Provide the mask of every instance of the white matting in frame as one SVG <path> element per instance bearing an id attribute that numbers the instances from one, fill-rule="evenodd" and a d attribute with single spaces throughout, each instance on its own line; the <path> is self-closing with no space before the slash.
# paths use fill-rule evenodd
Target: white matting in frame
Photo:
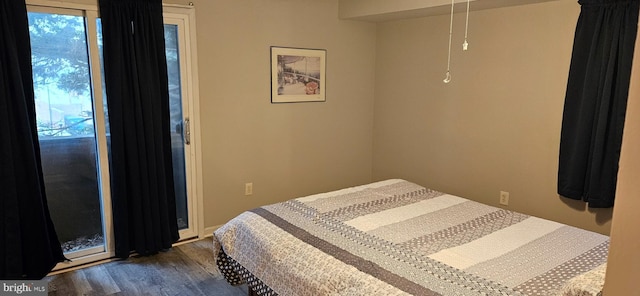
<path id="1" fill-rule="evenodd" d="M 324 102 L 326 99 L 326 50 L 320 49 L 312 49 L 281 47 L 271 46 L 271 103 L 278 103 L 301 102 Z"/>

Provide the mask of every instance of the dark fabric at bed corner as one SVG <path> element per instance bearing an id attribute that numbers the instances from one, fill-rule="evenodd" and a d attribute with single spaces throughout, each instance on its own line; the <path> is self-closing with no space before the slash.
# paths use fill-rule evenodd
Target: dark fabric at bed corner
<path id="1" fill-rule="evenodd" d="M 236 285 L 247 284 L 250 290 L 249 295 L 268 296 L 275 296 L 279 295 L 268 286 L 231 257 L 226 254 L 222 248 L 218 252 L 216 263 L 221 273 L 227 282 L 232 285 Z"/>
<path id="2" fill-rule="evenodd" d="M 40 157 L 40 150 L 37 133 L 31 63 L 31 53 L 25 2 L 21 0 L 0 0 L 0 243 L 0 279 L 41 279 L 58 263 L 65 259 L 48 210 Z"/>
<path id="3" fill-rule="evenodd" d="M 619 161 L 633 55 L 637 30 L 639 0 L 618 0 L 614 1 L 592 0 L 580 0 L 581 10 L 576 30 L 563 114 L 559 159 L 558 180 L 558 192 L 561 196 L 587 202 L 589 207 L 600 208 L 612 207 L 614 203 Z"/>

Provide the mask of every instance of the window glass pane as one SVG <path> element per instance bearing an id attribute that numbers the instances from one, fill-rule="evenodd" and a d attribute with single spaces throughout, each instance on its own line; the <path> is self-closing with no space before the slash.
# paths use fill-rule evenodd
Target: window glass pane
<path id="1" fill-rule="evenodd" d="M 188 222 L 188 214 L 185 167 L 185 156 L 183 132 L 182 87 L 181 87 L 178 25 L 165 24 L 164 29 L 168 76 L 170 104 L 170 125 L 173 130 L 171 131 L 172 147 L 173 170 L 176 196 L 176 201 L 178 224 L 178 229 L 185 229 L 189 227 Z"/>
<path id="2" fill-rule="evenodd" d="M 105 79 L 103 63 L 103 45 L 102 30 L 101 19 L 97 18 L 96 20 L 97 42 L 101 73 L 102 73 L 101 78 L 103 105 L 105 120 L 106 131 L 108 142 L 109 152 L 110 150 L 110 127 L 107 100 L 106 90 L 105 83 Z"/>
<path id="3" fill-rule="evenodd" d="M 64 251 L 67 253 L 104 245 L 98 175 L 98 171 L 92 99 L 85 24 L 83 17 L 57 14 L 29 12 L 28 17 L 32 51 L 32 61 L 37 123 L 45 185 L 51 215 Z"/>
<path id="4" fill-rule="evenodd" d="M 93 111 L 90 86 L 87 50 L 84 22 L 83 17 L 40 13 L 29 13 L 33 74 L 37 116 L 38 134 L 44 137 L 60 137 L 86 135 L 93 135 Z"/>

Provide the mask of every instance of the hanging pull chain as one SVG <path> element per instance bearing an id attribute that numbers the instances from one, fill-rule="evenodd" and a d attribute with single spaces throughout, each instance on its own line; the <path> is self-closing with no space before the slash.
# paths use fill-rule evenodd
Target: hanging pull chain
<path id="1" fill-rule="evenodd" d="M 451 54 L 452 34 L 453 29 L 453 25 L 454 3 L 455 0 L 451 0 L 451 14 L 450 23 L 449 38 L 448 55 L 447 70 L 445 79 L 442 81 L 445 83 L 449 83 L 451 80 L 450 68 Z"/>
<path id="2" fill-rule="evenodd" d="M 463 49 L 464 51 L 468 50 L 468 45 L 469 45 L 467 41 L 468 30 L 469 18 L 469 14 L 470 0 L 467 0 L 467 7 L 466 18 L 465 33 L 465 37 L 463 45 Z"/>

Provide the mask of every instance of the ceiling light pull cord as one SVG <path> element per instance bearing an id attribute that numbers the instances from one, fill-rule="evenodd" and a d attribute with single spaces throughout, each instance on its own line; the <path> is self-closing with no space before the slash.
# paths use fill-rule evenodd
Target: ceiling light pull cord
<path id="1" fill-rule="evenodd" d="M 470 0 L 467 0 L 467 7 L 466 18 L 465 33 L 465 37 L 463 45 L 463 49 L 465 52 L 468 48 L 468 44 L 469 45 L 467 41 L 468 30 L 469 18 L 469 14 Z"/>
<path id="2" fill-rule="evenodd" d="M 447 70 L 445 79 L 442 81 L 445 83 L 449 83 L 451 80 L 450 68 L 451 54 L 452 34 L 453 29 L 453 25 L 454 3 L 455 0 L 451 0 L 451 14 L 450 23 L 449 38 L 448 55 Z"/>

